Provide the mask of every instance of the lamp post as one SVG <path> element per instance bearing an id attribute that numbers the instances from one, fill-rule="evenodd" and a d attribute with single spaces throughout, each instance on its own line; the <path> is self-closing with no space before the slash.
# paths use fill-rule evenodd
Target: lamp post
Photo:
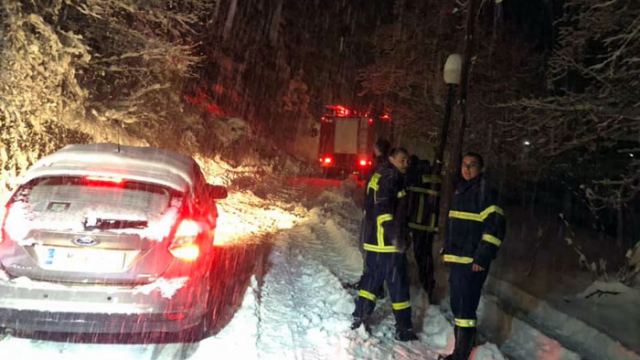
<path id="1" fill-rule="evenodd" d="M 461 81 L 462 65 L 462 57 L 458 54 L 450 54 L 447 59 L 444 66 L 443 75 L 444 80 L 447 85 L 447 94 L 444 117 L 443 119 L 436 151 L 434 165 L 431 173 L 436 177 L 430 185 L 430 188 L 438 192 L 439 196 L 433 199 L 432 211 L 436 214 L 439 214 L 437 219 L 433 218 L 434 222 L 437 220 L 438 228 L 438 234 L 439 241 L 443 239 L 445 228 L 443 219 L 447 218 L 440 207 L 441 201 L 446 205 L 448 198 L 445 196 L 451 187 L 446 185 L 450 182 L 451 177 L 448 173 L 442 174 L 443 167 L 444 150 L 446 146 L 453 106 L 456 96 L 456 90 Z M 444 272 L 440 268 L 439 262 L 435 261 L 434 266 L 435 276 L 437 277 L 436 284 L 444 284 L 443 277 Z M 437 286 L 434 290 L 434 297 L 429 300 L 438 302 L 444 295 L 442 286 Z M 448 210 L 448 206 L 443 208 Z M 441 195 L 445 195 L 444 199 Z"/>
<path id="2" fill-rule="evenodd" d="M 465 42 L 463 59 L 458 55 L 447 60 L 449 67 L 445 64 L 445 80 L 448 84 L 450 93 L 455 91 L 455 84 L 460 84 L 460 97 L 459 101 L 462 114 L 460 122 L 457 127 L 457 135 L 450 147 L 449 157 L 449 161 L 443 173 L 439 202 L 438 237 L 441 242 L 446 238 L 446 229 L 447 217 L 452 200 L 454 176 L 460 168 L 460 157 L 464 132 L 466 126 L 468 113 L 467 101 L 470 67 L 475 34 L 475 20 L 479 5 L 478 0 L 469 0 L 468 3 L 467 21 L 465 33 Z M 437 156 L 443 156 L 445 143 L 443 141 L 439 146 Z M 447 127 L 451 113 L 450 109 L 444 113 Z M 442 136 L 446 141 L 446 133 Z M 453 86 L 454 90 L 450 90 Z"/>

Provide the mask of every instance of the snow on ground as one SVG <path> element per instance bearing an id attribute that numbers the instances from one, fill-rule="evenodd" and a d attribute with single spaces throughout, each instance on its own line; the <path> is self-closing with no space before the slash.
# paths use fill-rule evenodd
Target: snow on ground
<path id="1" fill-rule="evenodd" d="M 229 296 L 238 298 L 237 308 L 231 307 L 228 322 L 201 341 L 192 343 L 107 344 L 88 341 L 58 341 L 7 336 L 0 341 L 0 354 L 20 354 L 26 358 L 75 359 L 190 359 L 230 358 L 249 359 L 435 359 L 438 353 L 448 353 L 453 345 L 453 328 L 440 308 L 428 305 L 420 290 L 412 288 L 414 321 L 420 340 L 408 343 L 394 341 L 394 320 L 388 298 L 381 301 L 376 310 L 372 334 L 349 330 L 355 292 L 343 288 L 342 283 L 356 281 L 362 269 L 362 258 L 357 246 L 360 212 L 353 201 L 344 196 L 343 189 L 333 189 L 315 197 L 304 207 L 301 202 L 309 193 L 305 187 L 294 187 L 271 196 L 259 197 L 248 191 L 232 192 L 227 199 L 219 203 L 220 215 L 216 241 L 221 251 L 251 254 L 234 260 L 259 264 L 234 264 L 228 267 L 236 270 L 231 279 L 242 286 Z M 475 360 L 504 359 L 496 347 L 488 343 L 475 351 Z M 260 258 L 247 250 L 252 247 L 266 249 L 264 265 Z"/>

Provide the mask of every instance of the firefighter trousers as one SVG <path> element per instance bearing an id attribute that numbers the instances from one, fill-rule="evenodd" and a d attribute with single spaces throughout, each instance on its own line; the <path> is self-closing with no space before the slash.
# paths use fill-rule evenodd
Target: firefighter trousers
<path id="1" fill-rule="evenodd" d="M 412 329 L 411 316 L 411 310 L 409 288 L 409 284 L 407 272 L 407 261 L 405 253 L 382 253 L 369 251 L 365 251 L 365 266 L 363 275 L 361 280 L 359 292 L 355 302 L 355 309 L 353 315 L 355 318 L 366 319 L 373 313 L 377 299 L 376 292 L 386 282 L 396 322 L 396 329 Z"/>
<path id="2" fill-rule="evenodd" d="M 435 287 L 434 270 L 434 262 L 432 254 L 433 241 L 434 233 L 420 230 L 414 230 L 410 230 L 413 246 L 414 255 L 418 269 L 419 280 L 423 288 L 428 295 L 431 296 Z"/>
<path id="3" fill-rule="evenodd" d="M 476 316 L 476 312 L 479 302 L 483 285 L 487 277 L 489 269 L 478 272 L 472 272 L 472 264 L 464 264 L 452 263 L 450 269 L 449 281 L 450 289 L 450 297 L 451 307 L 455 320 L 455 325 L 460 328 L 475 328 L 477 320 Z"/>

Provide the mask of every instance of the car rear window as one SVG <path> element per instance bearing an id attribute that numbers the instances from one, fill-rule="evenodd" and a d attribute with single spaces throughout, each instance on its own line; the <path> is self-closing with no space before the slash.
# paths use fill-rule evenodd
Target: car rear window
<path id="1" fill-rule="evenodd" d="M 159 185 L 122 180 L 118 183 L 107 181 L 94 180 L 81 177 L 50 177 L 41 179 L 36 179 L 24 186 L 17 195 L 20 200 L 29 204 L 34 211 L 64 212 L 72 207 L 77 209 L 97 206 L 102 209 L 125 210 L 131 212 L 136 212 L 140 211 L 154 213 L 161 212 L 168 207 L 172 196 L 172 191 Z"/>
<path id="2" fill-rule="evenodd" d="M 90 230 L 94 228 L 114 230 L 121 228 L 133 229 L 151 227 L 153 223 L 160 222 L 169 214 L 176 214 L 183 195 L 179 192 L 160 185 L 117 179 L 113 182 L 103 178 L 97 180 L 84 177 L 65 177 L 51 177 L 35 179 L 19 188 L 12 198 L 13 215 L 23 218 L 33 228 L 67 230 Z"/>

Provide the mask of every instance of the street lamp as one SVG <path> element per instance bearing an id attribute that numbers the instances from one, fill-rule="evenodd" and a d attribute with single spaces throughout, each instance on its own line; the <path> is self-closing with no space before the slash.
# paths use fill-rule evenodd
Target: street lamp
<path id="1" fill-rule="evenodd" d="M 443 75 L 445 83 L 452 85 L 456 85 L 460 84 L 461 79 L 462 59 L 460 54 L 450 54 L 445 63 L 444 68 Z"/>
<path id="2" fill-rule="evenodd" d="M 451 116 L 452 108 L 455 97 L 456 87 L 461 83 L 462 58 L 460 54 L 450 54 L 447 59 L 444 66 L 443 75 L 444 80 L 447 85 L 447 96 L 445 110 L 445 114 L 442 125 L 438 147 L 436 154 L 435 161 L 438 171 L 442 164 L 447 138 L 448 130 Z"/>

